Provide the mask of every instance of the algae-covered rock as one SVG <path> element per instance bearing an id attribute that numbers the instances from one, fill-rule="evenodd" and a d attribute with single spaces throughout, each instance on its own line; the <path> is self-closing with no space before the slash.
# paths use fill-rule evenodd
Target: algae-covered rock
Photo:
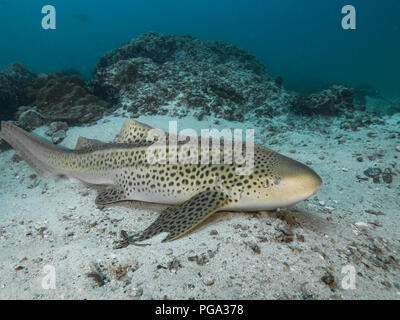
<path id="1" fill-rule="evenodd" d="M 44 120 L 42 116 L 37 112 L 35 108 L 31 108 L 23 106 L 19 108 L 18 112 L 19 114 L 17 124 L 24 129 L 29 131 L 35 128 L 39 127 L 44 124 Z"/>
<path id="2" fill-rule="evenodd" d="M 269 76 L 265 68 L 253 55 L 235 45 L 219 41 L 206 41 L 187 36 L 146 33 L 125 43 L 101 58 L 94 72 L 94 77 L 91 83 L 95 94 L 111 103 L 118 104 L 137 115 L 144 114 L 169 114 L 182 116 L 192 111 L 199 118 L 209 115 L 240 121 L 251 114 L 257 119 L 260 115 L 268 117 L 288 111 L 294 98 L 282 88 L 282 79 L 276 80 Z"/>
<path id="3" fill-rule="evenodd" d="M 36 74 L 19 63 L 13 63 L 6 66 L 4 70 L 0 71 L 0 120 L 8 120 L 13 119 L 18 107 L 30 102 L 29 96 L 27 94 L 27 89 L 36 79 Z"/>
<path id="4" fill-rule="evenodd" d="M 353 99 L 354 94 L 354 90 L 340 85 L 334 85 L 329 88 L 318 93 L 312 94 L 306 97 L 301 97 L 298 101 L 297 106 L 297 110 L 301 112 L 306 113 L 328 115 L 337 115 L 345 113 L 354 110 Z"/>
<path id="5" fill-rule="evenodd" d="M 56 73 L 41 77 L 36 80 L 30 89 L 30 93 L 37 111 L 46 123 L 57 121 L 64 121 L 76 123 L 81 123 L 99 119 L 102 115 L 104 110 L 108 107 L 108 103 L 98 98 L 89 91 L 84 80 L 77 75 L 66 76 L 61 73 Z"/>

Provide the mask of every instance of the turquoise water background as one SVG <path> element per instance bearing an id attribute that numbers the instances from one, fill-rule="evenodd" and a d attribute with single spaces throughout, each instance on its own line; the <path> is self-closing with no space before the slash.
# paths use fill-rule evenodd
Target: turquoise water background
<path id="1" fill-rule="evenodd" d="M 316 90 L 336 82 L 354 85 L 371 84 L 387 97 L 400 96 L 400 1 L 396 0 L 348 0 L 344 1 L 338 0 L 204 0 L 200 1 L 164 0 L 129 1 L 125 0 L 104 1 L 100 0 L 49 0 L 45 1 L 29 0 L 0 0 L 0 69 L 12 62 L 19 61 L 35 71 L 49 73 L 63 70 L 72 67 L 78 70 L 88 80 L 100 56 L 124 42 L 145 32 L 151 31 L 169 34 L 188 34 L 199 38 L 232 42 L 250 51 L 264 64 L 271 75 L 283 77 L 285 87 L 305 92 Z M 47 4 L 55 6 L 57 13 L 57 30 L 43 30 L 41 26 L 42 7 Z M 345 30 L 341 28 L 342 7 L 348 4 L 355 6 L 357 13 L 357 30 Z"/>

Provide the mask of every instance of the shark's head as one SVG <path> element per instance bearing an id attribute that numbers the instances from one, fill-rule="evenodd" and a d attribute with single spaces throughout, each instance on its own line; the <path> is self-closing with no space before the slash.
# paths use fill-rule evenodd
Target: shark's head
<path id="1" fill-rule="evenodd" d="M 320 188 L 322 184 L 322 179 L 313 169 L 295 160 L 282 156 L 280 156 L 279 162 L 275 168 L 275 175 L 279 178 L 270 181 L 270 190 L 269 195 L 282 207 L 291 205 L 308 198 L 317 192 Z"/>
<path id="2" fill-rule="evenodd" d="M 251 176 L 252 178 L 250 182 L 251 188 L 248 192 L 243 193 L 241 204 L 244 207 L 251 208 L 257 210 L 269 210 L 292 205 L 308 198 L 317 192 L 322 184 L 322 180 L 316 172 L 307 166 L 299 162 L 274 152 L 275 153 L 268 153 L 266 157 L 262 156 L 259 160 L 265 160 L 259 162 L 254 169 L 254 173 Z"/>

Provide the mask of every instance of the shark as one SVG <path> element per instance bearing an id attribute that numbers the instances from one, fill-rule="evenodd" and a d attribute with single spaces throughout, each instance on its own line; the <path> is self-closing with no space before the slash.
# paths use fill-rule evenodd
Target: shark
<path id="1" fill-rule="evenodd" d="M 18 155 L 41 177 L 64 177 L 97 187 L 99 191 L 95 200 L 96 206 L 101 207 L 131 201 L 162 204 L 167 206 L 151 224 L 142 231 L 130 235 L 125 231 L 121 231 L 122 240 L 119 247 L 125 247 L 131 244 L 137 245 L 161 233 L 168 233 L 163 242 L 177 239 L 185 235 L 211 215 L 219 211 L 253 211 L 270 210 L 291 206 L 310 197 L 318 191 L 322 184 L 322 179 L 315 171 L 306 165 L 263 146 L 254 144 L 254 161 L 252 170 L 246 170 L 243 163 L 216 163 L 212 161 L 181 161 L 177 162 L 169 161 L 153 161 L 149 155 L 170 155 L 174 152 L 178 152 L 184 160 L 193 160 L 196 149 L 204 148 L 199 142 L 192 149 L 187 143 L 187 139 L 178 139 L 176 146 L 166 143 L 155 143 L 162 140 L 161 136 L 149 140 L 149 136 L 155 129 L 148 125 L 132 119 L 126 119 L 114 142 L 108 143 L 79 136 L 75 149 L 68 149 L 55 145 L 8 122 L 1 121 L 0 138 L 10 144 Z M 215 156 L 215 149 L 211 145 L 206 157 Z M 223 140 L 217 151 L 227 153 Z M 243 169 L 244 173 L 238 174 L 238 167 Z M 166 134 L 167 140 L 172 138 Z"/>

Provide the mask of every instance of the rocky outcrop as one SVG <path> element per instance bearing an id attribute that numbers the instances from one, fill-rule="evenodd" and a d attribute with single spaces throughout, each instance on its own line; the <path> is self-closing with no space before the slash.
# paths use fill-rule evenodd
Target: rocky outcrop
<path id="1" fill-rule="evenodd" d="M 108 53 L 101 58 L 95 70 L 92 85 L 94 93 L 109 102 L 121 106 L 137 115 L 148 114 L 159 114 L 184 115 L 191 112 L 199 119 L 208 114 L 231 120 L 243 120 L 246 116 L 263 117 L 271 117 L 288 111 L 294 100 L 292 96 L 282 88 L 282 78 L 273 79 L 267 73 L 264 66 L 260 63 L 248 52 L 234 45 L 218 41 L 205 41 L 188 36 L 164 35 L 153 33 L 147 33 L 125 43 L 120 47 Z"/>
<path id="2" fill-rule="evenodd" d="M 298 112 L 309 114 L 332 115 L 338 115 L 346 113 L 354 110 L 353 99 L 354 94 L 354 90 L 343 86 L 331 86 L 330 88 L 322 91 L 318 93 L 312 94 L 306 97 L 300 97 L 296 105 L 296 108 Z"/>
<path id="3" fill-rule="evenodd" d="M 105 109 L 109 106 L 108 103 L 98 98 L 89 91 L 84 80 L 77 75 L 66 76 L 61 73 L 56 73 L 38 78 L 30 88 L 30 96 L 33 101 L 34 111 L 38 113 L 45 123 L 49 123 L 55 121 L 65 121 L 71 123 L 83 123 L 99 119 L 102 115 Z"/>
<path id="4" fill-rule="evenodd" d="M 26 104 L 30 102 L 27 93 L 27 88 L 36 80 L 36 74 L 29 70 L 19 63 L 13 63 L 5 67 L 4 71 L 0 71 L 0 120 L 8 120 L 13 119 L 16 111 L 19 106 Z"/>
<path id="5" fill-rule="evenodd" d="M 23 106 L 18 109 L 17 116 L 17 124 L 24 129 L 29 131 L 41 126 L 45 123 L 45 121 L 39 112 L 34 108 L 27 106 Z"/>

